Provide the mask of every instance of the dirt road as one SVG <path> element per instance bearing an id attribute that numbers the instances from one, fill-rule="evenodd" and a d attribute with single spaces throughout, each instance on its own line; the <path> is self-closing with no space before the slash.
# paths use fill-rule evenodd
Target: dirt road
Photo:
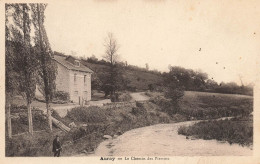
<path id="1" fill-rule="evenodd" d="M 114 139 L 107 140 L 101 143 L 96 150 L 91 156 L 157 156 L 218 156 L 222 156 L 231 155 L 235 156 L 246 155 L 252 155 L 253 151 L 249 148 L 240 146 L 236 144 L 221 143 L 214 140 L 207 140 L 197 139 L 193 140 L 189 139 L 182 135 L 178 135 L 177 131 L 179 127 L 183 125 L 187 126 L 192 124 L 195 122 L 189 121 L 190 122 L 185 122 L 170 124 L 160 124 L 152 126 L 135 129 L 129 131 L 118 137 Z"/>
<path id="2" fill-rule="evenodd" d="M 144 101 L 149 100 L 149 97 L 144 94 L 144 92 L 136 92 L 134 93 L 130 93 L 130 94 L 134 101 Z"/>

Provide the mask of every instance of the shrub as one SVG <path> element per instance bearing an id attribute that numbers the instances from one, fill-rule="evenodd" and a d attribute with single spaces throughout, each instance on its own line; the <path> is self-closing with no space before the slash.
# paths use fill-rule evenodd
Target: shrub
<path id="1" fill-rule="evenodd" d="M 70 100 L 70 96 L 68 92 L 62 91 L 56 91 L 54 94 L 53 99 L 56 100 L 69 101 Z"/>
<path id="2" fill-rule="evenodd" d="M 78 107 L 74 108 L 70 111 L 68 112 L 66 117 L 70 118 L 73 121 L 78 122 L 95 123 L 105 123 L 107 120 L 106 114 L 106 110 L 99 107 L 93 106 L 89 106 L 91 107 Z"/>
<path id="3" fill-rule="evenodd" d="M 168 115 L 165 113 L 160 112 L 159 115 L 159 122 L 162 123 L 169 123 L 171 119 L 170 119 L 169 115 Z"/>
<path id="4" fill-rule="evenodd" d="M 172 116 L 173 120 L 174 120 L 178 122 L 181 122 L 186 121 L 189 119 L 185 116 L 180 114 L 175 114 Z"/>
<path id="5" fill-rule="evenodd" d="M 119 94 L 118 99 L 119 102 L 130 102 L 128 101 L 132 100 L 132 98 L 128 92 L 123 93 Z"/>
<path id="6" fill-rule="evenodd" d="M 18 105 L 12 104 L 11 107 L 10 112 L 13 113 L 26 112 L 27 112 L 27 106 L 23 105 Z"/>
<path id="7" fill-rule="evenodd" d="M 19 114 L 17 118 L 13 118 L 12 121 L 12 133 L 13 135 L 21 133 L 28 132 L 28 120 L 27 111 L 22 111 L 24 112 L 19 112 Z M 32 110 L 33 128 L 34 131 L 43 130 L 48 127 L 46 117 L 44 116 L 42 111 L 36 110 Z"/>
<path id="8" fill-rule="evenodd" d="M 120 94 L 116 93 L 112 95 L 111 94 L 110 98 L 112 102 L 118 102 L 119 100 L 119 95 Z"/>
<path id="9" fill-rule="evenodd" d="M 136 115 L 146 115 L 147 114 L 147 110 L 145 108 L 141 107 L 133 107 L 131 113 L 131 114 Z"/>
<path id="10" fill-rule="evenodd" d="M 151 102 L 157 105 L 161 108 L 161 111 L 165 112 L 171 116 L 174 114 L 176 114 L 178 112 L 178 108 L 174 102 L 169 99 L 167 99 L 162 96 L 157 96 L 155 97 L 150 99 Z"/>
<path id="11" fill-rule="evenodd" d="M 178 129 L 178 134 L 180 134 L 188 136 L 193 136 L 207 140 L 210 139 L 215 139 L 221 141 L 226 141 L 230 143 L 230 144 L 235 143 L 237 143 L 241 145 L 249 145 L 253 143 L 253 130 L 252 121 L 241 121 L 241 119 L 237 119 L 229 120 L 223 120 L 203 121 L 195 124 L 191 126 L 185 127 L 183 126 Z"/>

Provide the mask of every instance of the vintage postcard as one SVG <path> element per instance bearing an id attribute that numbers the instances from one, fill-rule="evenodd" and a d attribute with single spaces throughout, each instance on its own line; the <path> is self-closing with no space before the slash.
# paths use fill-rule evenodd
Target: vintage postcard
<path id="1" fill-rule="evenodd" d="M 260 124 L 259 118 L 260 94 L 259 82 L 260 68 L 260 1 L 234 0 L 221 1 L 185 0 L 106 0 L 24 1 L 14 1 L 2 0 L 0 9 L 1 27 L 1 65 L 0 83 L 1 103 L 1 163 L 120 163 L 124 162 L 133 163 L 237 163 L 260 164 L 259 142 Z"/>

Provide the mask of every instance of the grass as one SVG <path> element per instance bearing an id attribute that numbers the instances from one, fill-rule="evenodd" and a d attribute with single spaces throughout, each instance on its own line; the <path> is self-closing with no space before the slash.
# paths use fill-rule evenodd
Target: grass
<path id="1" fill-rule="evenodd" d="M 219 118 L 224 117 L 238 116 L 242 115 L 244 116 L 248 115 L 253 112 L 253 98 L 254 97 L 250 96 L 231 94 L 210 93 L 202 92 L 186 91 L 182 99 L 179 103 L 180 109 L 177 114 L 181 115 L 188 120 L 203 120 Z M 156 92 L 145 92 L 146 95 L 151 97 L 150 101 L 155 103 L 160 106 L 161 110 L 168 110 L 170 109 L 168 101 L 164 97 L 162 93 Z"/>
<path id="2" fill-rule="evenodd" d="M 71 110 L 65 118 L 60 118 L 55 111 L 52 115 L 67 125 L 73 121 L 77 126 L 76 128 L 72 128 L 71 132 L 67 133 L 61 131 L 55 127 L 53 133 L 49 133 L 45 131 L 35 133 L 33 137 L 28 134 L 17 136 L 12 139 L 6 139 L 6 156 L 52 156 L 51 148 L 53 139 L 56 134 L 59 134 L 64 148 L 62 155 L 65 156 L 70 156 L 81 153 L 84 150 L 90 152 L 94 150 L 103 139 L 103 135 L 110 135 L 112 136 L 124 133 L 126 131 L 136 128 L 161 123 L 169 123 L 170 119 L 168 115 L 160 111 L 158 106 L 149 102 L 147 103 L 137 103 L 137 107 L 111 108 L 105 110 L 99 107 L 78 107 Z M 17 124 L 13 125 L 18 127 L 21 120 L 17 120 Z M 39 126 L 44 120 L 38 120 Z M 21 130 L 26 132 L 27 128 L 21 129 Z M 27 122 L 26 117 L 24 121 L 25 125 Z M 89 125 L 85 127 L 81 124 L 86 124 Z M 44 129 L 47 130 L 49 128 L 44 126 Z"/>
<path id="3" fill-rule="evenodd" d="M 182 114 L 186 116 L 190 119 L 194 118 L 195 119 L 208 119 L 234 116 L 245 115 L 243 116 L 250 114 L 253 110 L 253 98 L 252 96 L 248 96 L 231 94 L 209 93 L 201 92 L 196 92 L 186 91 L 184 96 L 181 102 L 180 103 L 180 107 L 181 109 L 180 114 Z"/>
<path id="4" fill-rule="evenodd" d="M 253 121 L 252 117 L 247 116 L 249 117 L 239 117 L 228 120 L 229 119 L 223 120 L 219 120 L 203 121 L 187 127 L 180 127 L 178 130 L 178 134 L 181 134 L 187 136 L 194 136 L 194 137 L 206 140 L 215 139 L 219 141 L 226 141 L 231 144 L 236 143 L 237 143 L 244 146 L 244 145 L 248 146 L 253 144 Z"/>
<path id="5" fill-rule="evenodd" d="M 157 84 L 162 83 L 163 80 L 161 75 L 155 74 L 148 71 L 134 70 L 126 68 L 126 70 L 124 74 L 124 78 L 125 77 L 128 82 L 129 80 L 128 87 L 129 87 L 128 89 L 132 91 L 144 90 L 148 90 L 148 85 L 151 84 Z M 108 66 L 100 64 L 88 63 L 87 61 L 85 64 L 95 72 L 100 77 L 102 77 L 102 74 L 108 70 Z"/>

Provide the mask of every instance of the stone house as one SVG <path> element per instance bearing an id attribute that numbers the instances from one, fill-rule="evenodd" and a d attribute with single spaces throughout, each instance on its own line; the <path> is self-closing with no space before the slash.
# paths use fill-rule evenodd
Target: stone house
<path id="1" fill-rule="evenodd" d="M 64 91 L 70 94 L 70 100 L 74 102 L 74 103 L 78 103 L 80 104 L 86 101 L 90 101 L 91 99 L 91 75 L 93 72 L 92 70 L 82 64 L 81 64 L 80 60 L 78 60 L 75 58 L 71 56 L 64 56 L 54 55 L 54 59 L 57 63 L 57 67 L 56 86 L 56 90 L 59 91 Z"/>

